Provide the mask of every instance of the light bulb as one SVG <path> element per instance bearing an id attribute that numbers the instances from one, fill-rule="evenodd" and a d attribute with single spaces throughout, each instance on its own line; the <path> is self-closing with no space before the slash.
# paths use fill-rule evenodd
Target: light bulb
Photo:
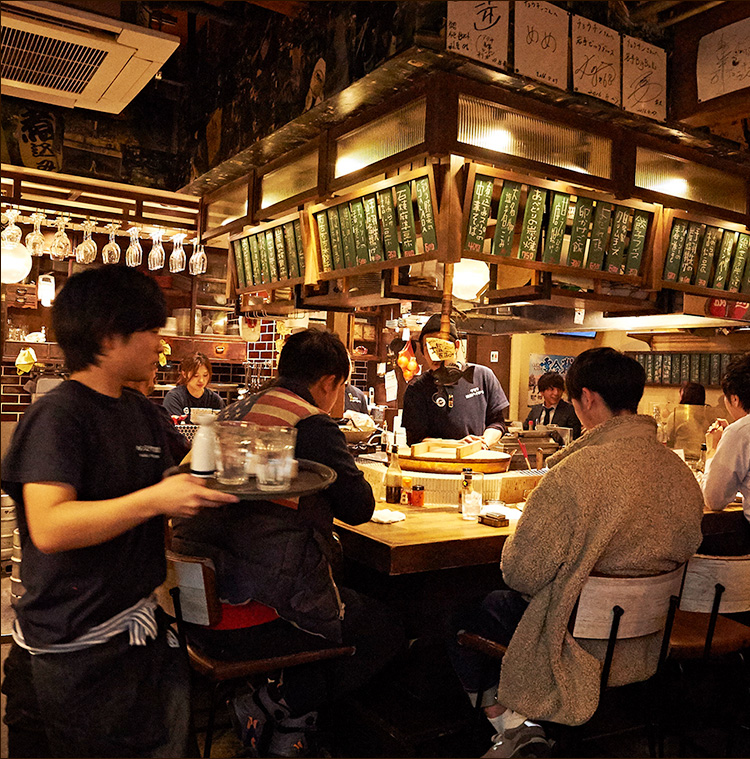
<path id="1" fill-rule="evenodd" d="M 0 282 L 7 284 L 18 283 L 25 279 L 28 275 L 32 266 L 32 257 L 25 245 L 19 242 L 13 242 L 9 240 L 3 239 L 0 260 Z"/>

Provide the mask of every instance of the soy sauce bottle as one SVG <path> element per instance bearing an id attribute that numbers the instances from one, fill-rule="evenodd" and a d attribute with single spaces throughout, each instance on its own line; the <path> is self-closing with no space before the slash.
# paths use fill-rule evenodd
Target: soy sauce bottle
<path id="1" fill-rule="evenodd" d="M 402 472 L 399 461 L 398 452 L 398 447 L 394 444 L 391 448 L 390 462 L 385 474 L 385 497 L 386 503 L 393 504 L 400 504 L 402 485 Z"/>

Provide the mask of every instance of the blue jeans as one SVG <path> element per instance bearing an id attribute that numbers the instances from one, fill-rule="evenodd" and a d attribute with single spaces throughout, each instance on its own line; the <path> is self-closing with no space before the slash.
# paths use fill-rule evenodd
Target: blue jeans
<path id="1" fill-rule="evenodd" d="M 479 606 L 474 606 L 459 613 L 454 617 L 451 636 L 448 642 L 448 652 L 454 668 L 465 690 L 471 693 L 482 692 L 498 685 L 501 661 L 458 644 L 456 638 L 458 631 L 464 631 L 479 635 L 505 646 L 509 643 L 529 603 L 515 590 L 494 590 L 484 598 Z"/>

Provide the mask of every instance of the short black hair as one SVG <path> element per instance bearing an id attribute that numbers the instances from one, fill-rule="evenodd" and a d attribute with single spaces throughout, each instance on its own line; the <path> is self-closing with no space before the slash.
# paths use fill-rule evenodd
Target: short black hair
<path id="1" fill-rule="evenodd" d="M 587 350 L 577 356 L 568 371 L 566 379 L 569 394 L 572 400 L 580 401 L 584 387 L 600 395 L 612 413 L 617 413 L 624 410 L 636 413 L 645 388 L 646 375 L 643 366 L 634 359 L 609 347 L 601 347 Z"/>
<path id="2" fill-rule="evenodd" d="M 682 383 L 680 393 L 680 403 L 686 405 L 705 405 L 705 400 L 706 396 L 705 392 L 705 388 L 702 384 L 694 382 L 687 381 Z"/>
<path id="3" fill-rule="evenodd" d="M 743 410 L 750 413 L 750 353 L 746 353 L 730 362 L 724 375 L 721 381 L 721 387 L 725 396 L 736 395 Z"/>
<path id="4" fill-rule="evenodd" d="M 119 265 L 106 265 L 95 269 L 89 269 L 71 276 L 56 298 L 52 310 L 52 323 L 55 336 L 64 354 L 67 368 L 73 372 L 84 370 L 89 366 L 97 364 L 104 339 L 116 335 L 125 336 L 162 327 L 166 322 L 167 311 L 164 296 L 154 280 L 135 269 Z"/>
<path id="5" fill-rule="evenodd" d="M 540 393 L 550 388 L 558 388 L 563 391 L 565 390 L 565 380 L 562 375 L 557 372 L 547 372 L 541 375 L 537 383 L 537 389 Z"/>
<path id="6" fill-rule="evenodd" d="M 280 353 L 278 365 L 278 373 L 280 377 L 298 380 L 309 386 L 324 376 L 333 375 L 339 380 L 346 380 L 349 376 L 351 368 L 349 356 L 346 347 L 337 334 L 333 333 L 326 329 L 310 328 L 289 336 Z"/>

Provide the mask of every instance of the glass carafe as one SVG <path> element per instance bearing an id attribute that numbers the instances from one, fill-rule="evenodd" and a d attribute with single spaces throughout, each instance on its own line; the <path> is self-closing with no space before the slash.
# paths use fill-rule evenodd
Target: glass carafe
<path id="1" fill-rule="evenodd" d="M 126 251 L 125 261 L 127 266 L 134 267 L 140 266 L 142 262 L 142 248 L 139 242 L 139 236 L 140 232 L 137 227 L 133 227 L 127 231 L 130 238 L 130 242 Z"/>
<path id="2" fill-rule="evenodd" d="M 183 242 L 186 236 L 186 233 L 177 233 L 172 236 L 173 250 L 169 259 L 169 271 L 172 273 L 177 273 L 183 271 L 186 266 L 186 257 L 183 246 Z"/>
<path id="3" fill-rule="evenodd" d="M 105 264 L 115 264 L 119 262 L 121 253 L 121 249 L 119 245 L 116 241 L 116 232 L 119 228 L 119 224 L 112 223 L 107 226 L 109 233 L 109 240 L 102 249 L 102 259 Z"/>
<path id="4" fill-rule="evenodd" d="M 32 214 L 31 219 L 33 223 L 33 231 L 28 234 L 25 239 L 25 244 L 29 252 L 35 256 L 42 256 L 44 251 L 44 246 L 45 242 L 43 234 L 41 232 L 41 225 L 46 219 L 45 215 L 39 212 Z"/>
<path id="5" fill-rule="evenodd" d="M 151 271 L 162 269 L 165 264 L 165 251 L 161 242 L 164 230 L 158 229 L 151 231 L 152 247 L 148 257 L 148 267 Z"/>
<path id="6" fill-rule="evenodd" d="M 54 222 L 57 229 L 50 246 L 50 257 L 54 260 L 65 260 L 72 252 L 70 240 L 65 231 L 67 220 L 65 217 L 60 216 Z"/>

